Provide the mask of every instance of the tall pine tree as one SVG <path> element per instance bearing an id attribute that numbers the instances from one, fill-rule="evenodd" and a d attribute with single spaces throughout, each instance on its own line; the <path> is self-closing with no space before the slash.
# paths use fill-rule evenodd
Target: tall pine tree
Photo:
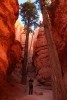
<path id="1" fill-rule="evenodd" d="M 29 35 L 31 27 L 32 26 L 36 25 L 37 23 L 35 22 L 38 22 L 38 14 L 35 4 L 30 2 L 25 2 L 25 3 L 20 5 L 20 14 L 22 18 L 22 22 L 23 21 L 27 31 L 26 36 L 25 45 L 24 54 L 24 58 L 22 72 L 22 83 L 25 84 L 26 84 L 26 79 L 27 81 L 26 77 L 27 79 L 27 69 L 26 71 L 27 67 L 27 63 L 28 53 L 28 47 Z"/>

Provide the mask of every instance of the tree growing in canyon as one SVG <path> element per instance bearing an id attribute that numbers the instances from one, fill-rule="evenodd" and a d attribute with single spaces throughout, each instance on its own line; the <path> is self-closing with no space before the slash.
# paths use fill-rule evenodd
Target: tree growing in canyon
<path id="1" fill-rule="evenodd" d="M 31 27 L 32 26 L 36 25 L 37 23 L 35 22 L 38 22 L 38 14 L 35 4 L 30 2 L 25 2 L 25 3 L 20 5 L 20 14 L 22 18 L 22 22 L 23 21 L 27 31 L 26 34 L 25 47 L 24 54 L 24 58 L 22 72 L 22 83 L 25 84 L 26 84 L 26 73 L 27 65 L 28 51 L 28 45 L 29 35 Z"/>

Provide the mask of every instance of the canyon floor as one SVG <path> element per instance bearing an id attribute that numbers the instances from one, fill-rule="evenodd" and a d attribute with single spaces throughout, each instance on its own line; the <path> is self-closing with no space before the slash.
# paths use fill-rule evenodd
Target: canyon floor
<path id="1" fill-rule="evenodd" d="M 52 90 L 45 86 L 45 87 L 41 85 L 40 86 L 36 80 L 34 80 L 34 85 L 33 83 L 34 87 L 33 95 L 29 95 L 28 90 L 28 82 L 27 85 L 23 85 L 16 82 L 8 82 L 10 83 L 6 82 L 4 83 L 6 84 L 2 84 L 0 88 L 1 89 L 0 94 L 0 100 L 53 100 Z"/>

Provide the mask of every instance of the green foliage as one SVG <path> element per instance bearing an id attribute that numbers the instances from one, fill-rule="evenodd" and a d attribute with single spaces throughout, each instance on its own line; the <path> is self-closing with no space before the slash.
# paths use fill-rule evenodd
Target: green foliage
<path id="1" fill-rule="evenodd" d="M 34 3 L 29 2 L 25 2 L 25 3 L 20 5 L 20 15 L 22 16 L 22 20 L 24 23 L 26 27 L 27 25 L 30 29 L 30 27 L 35 25 L 39 23 L 37 23 L 38 21 L 38 17 L 39 19 L 38 12 Z"/>

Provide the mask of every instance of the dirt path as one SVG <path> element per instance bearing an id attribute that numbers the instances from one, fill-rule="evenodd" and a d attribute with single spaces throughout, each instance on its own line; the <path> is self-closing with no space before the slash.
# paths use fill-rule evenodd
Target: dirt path
<path id="1" fill-rule="evenodd" d="M 34 90 L 33 95 L 28 95 L 28 84 L 25 86 L 21 85 L 23 84 L 13 83 L 15 82 L 11 83 L 5 83 L 5 84 L 1 86 L 0 91 L 0 100 L 54 100 L 51 98 L 53 98 L 52 94 L 52 90 L 45 89 L 45 87 L 41 86 L 40 87 L 35 79 L 34 81 Z"/>
<path id="2" fill-rule="evenodd" d="M 34 85 L 33 83 L 34 86 L 33 95 L 27 95 L 29 94 L 28 91 L 29 90 L 28 87 L 28 83 L 27 81 L 27 85 L 23 85 L 13 81 L 9 82 L 11 81 L 3 83 L 2 87 L 1 85 L 0 88 L 0 100 L 54 100 L 51 98 L 53 98 L 52 94 L 52 90 L 48 90 L 47 88 L 43 86 L 38 84 L 37 80 L 34 78 Z M 32 73 L 31 71 L 32 75 L 31 73 L 29 77 L 31 76 L 34 77 L 35 76 L 33 71 L 33 73 Z M 16 74 L 15 77 L 17 76 Z"/>
<path id="3" fill-rule="evenodd" d="M 34 84 L 34 90 L 33 95 L 27 95 L 21 98 L 17 99 L 18 100 L 53 100 L 52 90 L 45 89 L 45 87 L 41 86 L 39 86 L 37 81 L 35 79 Z M 27 88 L 27 90 L 28 90 L 28 89 Z M 27 92 L 28 94 L 28 91 Z"/>
<path id="4" fill-rule="evenodd" d="M 22 98 L 18 99 L 15 100 L 53 100 L 48 96 L 49 97 L 45 96 L 41 96 L 43 97 L 36 95 L 28 95 Z"/>

